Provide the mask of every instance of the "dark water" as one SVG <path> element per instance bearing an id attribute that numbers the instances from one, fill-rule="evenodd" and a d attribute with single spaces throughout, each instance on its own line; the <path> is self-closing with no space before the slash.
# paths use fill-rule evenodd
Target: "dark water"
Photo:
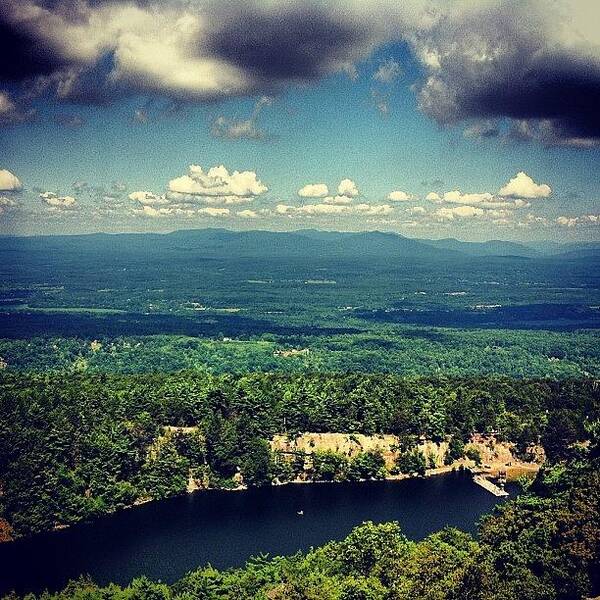
<path id="1" fill-rule="evenodd" d="M 500 500 L 474 484 L 469 475 L 455 473 L 431 478 L 400 481 L 334 484 L 292 485 L 235 492 L 208 491 L 133 508 L 94 522 L 8 544 L 0 544 L 0 596 L 14 588 L 18 593 L 60 589 L 71 578 L 86 572 L 101 585 L 110 582 L 125 583 L 143 573 L 154 579 L 172 582 L 197 566 L 208 563 L 221 568 L 240 566 L 251 556 L 259 553 L 288 554 L 346 536 L 353 527 L 366 520 L 378 522 L 397 520 L 408 537 L 418 539 L 449 524 L 474 533 L 478 517 L 492 509 Z"/>

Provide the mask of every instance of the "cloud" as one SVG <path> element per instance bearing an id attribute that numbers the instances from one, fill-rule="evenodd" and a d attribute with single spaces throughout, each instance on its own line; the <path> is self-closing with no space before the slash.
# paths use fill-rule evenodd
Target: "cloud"
<path id="1" fill-rule="evenodd" d="M 205 215 L 212 217 L 228 217 L 231 213 L 228 208 L 214 207 L 206 207 L 198 209 L 198 214 Z"/>
<path id="2" fill-rule="evenodd" d="M 75 129 L 82 127 L 86 123 L 84 119 L 79 115 L 73 114 L 60 114 L 55 117 L 55 122 L 59 125 L 66 128 Z"/>
<path id="3" fill-rule="evenodd" d="M 341 205 L 347 205 L 352 203 L 352 197 L 345 195 L 336 195 L 334 196 L 326 196 L 323 200 L 326 204 Z"/>
<path id="4" fill-rule="evenodd" d="M 436 178 L 435 178 L 431 180 L 425 180 L 421 181 L 421 185 L 428 187 L 440 187 L 444 185 L 445 183 L 442 179 Z"/>
<path id="5" fill-rule="evenodd" d="M 584 147 L 600 143 L 600 48 L 598 31 L 591 24 L 600 18 L 600 8 L 597 3 L 566 0 L 550 3 L 539 0 L 530 0 L 516 3 L 493 1 L 482 3 L 437 3 L 434 16 L 428 25 L 414 28 L 408 35 L 411 46 L 426 72 L 424 80 L 416 86 L 420 109 L 439 123 L 452 124 L 473 119 L 483 121 L 505 119 L 519 123 L 529 138 L 551 143 Z M 480 129 L 479 133 L 496 133 L 490 128 Z"/>
<path id="6" fill-rule="evenodd" d="M 592 225 L 600 225 L 600 215 L 588 214 L 590 215 L 583 215 L 574 217 L 560 216 L 554 221 L 560 226 L 571 228 L 578 226 L 585 225 L 589 226 Z"/>
<path id="7" fill-rule="evenodd" d="M 414 216 L 415 215 L 423 215 L 427 214 L 427 210 L 424 207 L 420 206 L 413 206 L 415 207 L 410 207 L 405 210 L 406 213 Z"/>
<path id="8" fill-rule="evenodd" d="M 216 203 L 234 203 L 247 201 L 268 191 L 267 187 L 258 178 L 254 171 L 234 171 L 230 173 L 223 165 L 212 167 L 206 172 L 199 165 L 190 165 L 188 174 L 171 180 L 168 185 L 169 192 L 174 193 L 173 198 L 186 199 L 192 199 L 196 198 L 202 201 Z"/>
<path id="9" fill-rule="evenodd" d="M 480 193 L 470 193 L 464 194 L 457 190 L 453 190 L 443 194 L 442 201 L 444 202 L 470 205 L 484 203 L 489 203 L 494 201 L 494 195 L 488 192 Z"/>
<path id="10" fill-rule="evenodd" d="M 342 196 L 355 197 L 359 195 L 359 191 L 354 181 L 347 179 L 343 179 L 338 186 L 338 194 Z"/>
<path id="11" fill-rule="evenodd" d="M 133 201 L 139 202 L 140 204 L 147 205 L 168 204 L 169 200 L 163 195 L 157 195 L 152 192 L 146 191 L 134 191 L 128 195 L 128 198 Z"/>
<path id="12" fill-rule="evenodd" d="M 134 209 L 133 213 L 137 215 L 153 218 L 165 217 L 172 214 L 171 209 L 160 208 L 156 208 L 152 206 L 148 205 L 144 205 L 138 209 Z"/>
<path id="13" fill-rule="evenodd" d="M 323 183 L 307 184 L 298 191 L 298 196 L 309 198 L 323 198 L 323 203 L 331 205 L 346 205 L 352 203 L 352 199 L 359 195 L 359 191 L 354 181 L 347 179 L 342 179 L 338 185 L 338 195 L 329 195 L 329 190 L 327 185 Z"/>
<path id="14" fill-rule="evenodd" d="M 179 103 L 206 102 L 235 97 L 278 94 L 291 86 L 310 84 L 335 73 L 356 73 L 356 66 L 384 44 L 407 43 L 423 71 L 414 87 L 421 110 L 440 124 L 472 123 L 466 135 L 495 136 L 495 129 L 481 124 L 508 120 L 523 139 L 586 148 L 600 143 L 600 35 L 596 26 L 600 13 L 598 2 L 577 0 L 542 0 L 467 2 L 428 0 L 401 3 L 390 0 L 342 0 L 338 2 L 235 0 L 228 2 L 187 2 L 176 0 L 4 0 L 0 6 L 0 80 L 25 84 L 31 92 L 53 93 L 59 100 L 107 104 L 126 96 L 163 97 Z M 399 75 L 396 61 L 387 58 L 374 73 L 375 83 L 385 84 Z M 381 100 L 382 110 L 389 110 L 389 100 Z M 252 127 L 237 130 L 253 133 Z"/>
<path id="15" fill-rule="evenodd" d="M 496 138 L 500 136 L 501 132 L 497 122 L 490 120 L 481 120 L 474 123 L 465 129 L 463 133 L 465 138 L 480 139 Z"/>
<path id="16" fill-rule="evenodd" d="M 325 6 L 315 2 L 308 3 L 247 1 L 193 3 L 174 0 L 80 0 L 76 2 L 49 0 L 5 0 L 0 11 L 3 62 L 0 77 L 14 81 L 36 80 L 37 85 L 52 88 L 60 99 L 106 103 L 126 95 L 160 95 L 182 101 L 207 101 L 241 95 L 270 94 L 293 84 L 310 83 L 333 73 L 351 70 L 355 62 L 367 58 L 381 37 L 372 26 L 365 27 L 354 10 L 351 15 L 341 6 Z"/>
<path id="17" fill-rule="evenodd" d="M 520 172 L 496 193 L 486 192 L 464 193 L 457 189 L 440 194 L 436 192 L 429 192 L 424 199 L 436 203 L 457 204 L 481 208 L 500 209 L 517 209 L 529 206 L 528 200 L 550 196 L 551 188 L 546 184 L 536 184 L 525 172 Z"/>
<path id="18" fill-rule="evenodd" d="M 235 212 L 237 213 L 235 214 L 239 217 L 247 219 L 254 219 L 259 218 L 259 214 L 255 211 L 247 209 L 244 210 Z"/>
<path id="19" fill-rule="evenodd" d="M 379 90 L 373 89 L 370 96 L 372 104 L 379 113 L 384 117 L 388 117 L 390 112 L 390 101 L 388 93 L 383 93 Z"/>
<path id="20" fill-rule="evenodd" d="M 455 218 L 464 219 L 468 219 L 481 216 L 485 214 L 485 210 L 471 206 L 466 205 L 449 208 L 445 208 L 445 207 L 437 209 L 434 214 L 442 220 L 454 220 Z"/>
<path id="21" fill-rule="evenodd" d="M 538 184 L 534 182 L 532 178 L 522 171 L 521 171 L 504 186 L 498 192 L 501 196 L 524 199 L 545 198 L 551 194 L 552 190 L 547 184 Z"/>
<path id="22" fill-rule="evenodd" d="M 133 214 L 140 216 L 152 218 L 179 217 L 189 218 L 199 216 L 218 217 L 228 217 L 231 213 L 230 209 L 219 207 L 189 207 L 173 205 L 171 206 L 162 206 L 156 207 L 149 205 L 144 205 L 139 208 L 133 209 Z"/>
<path id="23" fill-rule="evenodd" d="M 387 58 L 382 61 L 372 77 L 376 81 L 383 84 L 389 84 L 396 80 L 402 73 L 402 69 L 399 62 L 392 58 Z"/>
<path id="24" fill-rule="evenodd" d="M 272 104 L 272 99 L 263 95 L 256 103 L 253 111 L 250 117 L 242 120 L 230 119 L 224 116 L 220 116 L 215 119 L 211 126 L 211 133 L 214 137 L 232 139 L 232 140 L 241 139 L 261 140 L 267 138 L 267 133 L 257 125 L 257 120 L 259 115 L 263 108 Z"/>
<path id="25" fill-rule="evenodd" d="M 36 114 L 35 109 L 26 109 L 19 106 L 13 101 L 8 93 L 0 91 L 0 126 L 17 125 L 34 119 Z"/>
<path id="26" fill-rule="evenodd" d="M 18 203 L 14 199 L 3 196 L 0 196 L 0 215 L 17 207 Z"/>
<path id="27" fill-rule="evenodd" d="M 409 201 L 413 199 L 411 195 L 403 191 L 398 190 L 396 191 L 392 191 L 388 196 L 388 200 L 392 201 L 397 202 Z"/>
<path id="28" fill-rule="evenodd" d="M 44 192 L 39 195 L 43 203 L 52 210 L 70 210 L 77 207 L 77 199 L 71 196 L 59 196 L 53 192 Z"/>
<path id="29" fill-rule="evenodd" d="M 279 215 L 283 215 L 292 217 L 297 216 L 309 217 L 328 216 L 357 215 L 369 216 L 386 215 L 394 211 L 393 207 L 387 204 L 381 205 L 374 205 L 363 203 L 355 205 L 331 204 L 322 203 L 320 204 L 310 204 L 299 206 L 294 206 L 282 204 L 278 204 L 275 209 L 275 213 Z"/>
<path id="30" fill-rule="evenodd" d="M 321 183 L 314 184 L 308 184 L 304 186 L 298 190 L 298 195 L 302 197 L 316 198 L 321 197 L 327 196 L 329 194 L 328 185 Z"/>
<path id="31" fill-rule="evenodd" d="M 22 185 L 20 181 L 14 174 L 9 171 L 4 169 L 0 169 L 0 191 L 16 192 L 22 190 Z"/>

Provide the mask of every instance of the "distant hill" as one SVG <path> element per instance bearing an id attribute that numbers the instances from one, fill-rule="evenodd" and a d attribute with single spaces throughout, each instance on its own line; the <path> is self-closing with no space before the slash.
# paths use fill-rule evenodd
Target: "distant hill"
<path id="1" fill-rule="evenodd" d="M 424 242 L 436 248 L 457 251 L 472 256 L 504 256 L 539 257 L 541 254 L 538 250 L 516 242 L 497 240 L 493 240 L 482 242 L 467 242 L 458 240 L 454 238 L 446 238 L 437 240 L 421 240 Z"/>
<path id="2" fill-rule="evenodd" d="M 528 242 L 523 244 L 545 255 L 579 255 L 581 256 L 595 254 L 600 254 L 600 242 L 570 242 L 564 243 L 549 240 L 537 242 Z"/>
<path id="3" fill-rule="evenodd" d="M 466 242 L 451 238 L 437 240 L 409 238 L 396 233 L 375 231 L 363 232 L 346 232 L 307 230 L 280 232 L 256 230 L 248 231 L 234 231 L 218 228 L 180 230 L 168 234 L 149 233 L 99 234 L 59 236 L 11 237 L 0 238 L 0 249 L 6 252 L 38 253 L 42 256 L 54 253 L 67 256 L 86 255 L 121 256 L 125 255 L 147 260 L 149 253 L 184 255 L 188 258 L 199 257 L 283 258 L 300 257 L 310 258 L 329 257 L 375 257 L 395 259 L 445 260 L 458 260 L 470 257 L 514 257 L 532 259 L 547 257 L 565 260 L 600 256 L 600 243 L 571 243 L 562 245 L 554 242 L 526 243 L 497 240 L 482 242 Z"/>
<path id="4" fill-rule="evenodd" d="M 447 251 L 432 246 L 424 241 L 405 237 L 395 233 L 386 233 L 377 231 L 367 232 L 319 232 L 311 230 L 290 232 L 250 231 L 234 232 L 226 230 L 209 230 L 177 231 L 168 235 L 170 240 L 207 253 L 218 251 L 224 251 L 241 256 L 261 256 L 265 254 L 284 256 L 381 256 L 413 258 L 436 259 L 459 257 L 460 252 L 453 252 L 449 255 Z"/>

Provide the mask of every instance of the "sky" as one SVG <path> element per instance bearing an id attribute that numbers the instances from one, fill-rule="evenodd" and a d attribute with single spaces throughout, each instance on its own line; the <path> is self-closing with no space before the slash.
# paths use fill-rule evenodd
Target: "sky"
<path id="1" fill-rule="evenodd" d="M 410 237 L 535 240 L 600 240 L 600 32 L 600 4 L 592 0 L 450 1 L 416 0 L 399 3 L 386 0 L 288 1 L 132 0 L 3 0 L 0 4 L 0 216 L 0 235 L 151 231 L 215 227 L 280 230 L 305 229 L 394 231 Z"/>

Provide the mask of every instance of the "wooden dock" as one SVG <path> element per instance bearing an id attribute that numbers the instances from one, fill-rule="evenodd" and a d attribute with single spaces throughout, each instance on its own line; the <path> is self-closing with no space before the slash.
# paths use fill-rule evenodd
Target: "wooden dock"
<path id="1" fill-rule="evenodd" d="M 498 497 L 504 497 L 509 495 L 508 492 L 494 483 L 488 479 L 480 475 L 475 475 L 473 479 L 475 483 L 494 495 Z"/>

